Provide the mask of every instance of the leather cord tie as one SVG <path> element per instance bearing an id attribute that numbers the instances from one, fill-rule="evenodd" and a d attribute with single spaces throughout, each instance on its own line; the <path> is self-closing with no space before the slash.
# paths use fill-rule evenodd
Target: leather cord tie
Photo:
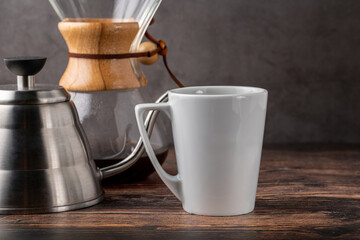
<path id="1" fill-rule="evenodd" d="M 146 38 L 157 45 L 157 49 L 153 50 L 154 51 L 140 52 L 131 53 L 111 54 L 90 54 L 74 53 L 68 52 L 68 57 L 71 58 L 76 58 L 95 59 L 99 60 L 114 59 L 126 59 L 130 58 L 149 57 L 153 56 L 156 54 L 158 54 L 163 57 L 163 60 L 165 67 L 173 81 L 180 87 L 184 87 L 184 86 L 176 77 L 171 71 L 168 65 L 166 56 L 168 52 L 167 46 L 165 42 L 162 40 L 157 40 L 146 31 L 145 34 Z M 152 19 L 150 23 L 151 26 L 154 22 L 154 19 Z"/>

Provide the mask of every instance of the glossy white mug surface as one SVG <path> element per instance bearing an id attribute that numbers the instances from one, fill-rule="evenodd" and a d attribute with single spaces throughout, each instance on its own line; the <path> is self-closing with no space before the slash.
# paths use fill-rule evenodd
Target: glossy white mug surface
<path id="1" fill-rule="evenodd" d="M 154 167 L 161 178 L 178 199 L 182 202 L 184 210 L 193 214 L 217 216 L 227 216 L 245 214 L 250 212 L 254 209 L 262 148 L 267 102 L 267 90 L 253 87 L 221 86 L 200 86 L 175 89 L 168 92 L 169 101 L 165 103 L 151 104 L 138 104 L 135 109 L 139 129 L 147 152 Z M 163 111 L 171 119 L 178 170 L 178 174 L 174 177 L 165 172 L 156 158 L 143 123 L 143 113 L 148 110 L 156 110 Z"/>

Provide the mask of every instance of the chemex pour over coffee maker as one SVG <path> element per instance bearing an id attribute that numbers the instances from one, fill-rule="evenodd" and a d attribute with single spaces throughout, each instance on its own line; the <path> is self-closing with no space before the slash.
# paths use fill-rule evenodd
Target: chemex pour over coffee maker
<path id="1" fill-rule="evenodd" d="M 0 214 L 59 212 L 91 206 L 103 200 L 103 191 L 100 184 L 101 179 L 121 172 L 128 167 L 143 154 L 144 148 L 140 140 L 133 151 L 125 160 L 117 164 L 100 169 L 96 167 L 91 155 L 90 147 L 79 120 L 77 112 L 68 92 L 63 87 L 44 84 L 35 84 L 35 76 L 45 64 L 46 58 L 40 57 L 29 57 L 25 58 L 5 58 L 5 63 L 9 70 L 17 75 L 17 85 L 0 85 Z M 154 123 L 157 113 L 151 112 L 145 122 L 150 133 Z M 165 94 L 161 101 L 166 100 Z"/>
<path id="2" fill-rule="evenodd" d="M 168 70 L 165 56 L 167 52 L 166 44 L 162 41 L 157 41 L 148 34 L 145 35 L 154 43 L 140 43 L 156 11 L 162 0 L 50 0 L 51 4 L 62 21 L 57 25 L 68 47 L 69 63 L 60 81 L 60 85 L 68 89 L 78 110 L 80 121 L 88 138 L 96 165 L 100 167 L 105 167 L 125 159 L 132 153 L 140 136 L 136 124 L 134 109 L 136 104 L 155 100 L 151 94 L 144 94 L 147 81 L 139 65 L 139 61 L 145 64 L 155 63 L 160 53 L 164 58 L 165 65 Z M 153 130 L 152 137 L 152 144 L 160 161 L 164 161 L 167 155 L 169 140 L 165 133 L 166 129 L 160 120 Z M 121 181 L 136 176 L 137 178 L 148 175 L 153 169 L 148 158 L 144 155 L 138 159 L 136 163 L 120 175 Z"/>
<path id="3" fill-rule="evenodd" d="M 147 167 L 151 164 L 144 156 L 144 147 L 135 126 L 134 105 L 145 101 L 139 89 L 146 84 L 146 79 L 139 66 L 138 59 L 147 64 L 155 62 L 158 54 L 164 56 L 165 65 L 171 76 L 175 80 L 166 63 L 166 45 L 161 41 L 156 41 L 150 35 L 146 36 L 155 44 L 145 44 L 145 49 L 138 49 L 139 44 L 161 0 L 49 0 L 63 21 L 59 23 L 59 28 L 69 48 L 69 64 L 60 82 L 65 87 L 42 84 L 35 84 L 35 76 L 44 66 L 46 58 L 40 57 L 10 58 L 4 60 L 9 70 L 17 75 L 17 85 L 0 85 L 0 184 L 0 214 L 59 212 L 91 206 L 103 200 L 103 191 L 100 184 L 102 179 L 121 173 L 127 173 L 127 177 L 145 170 L 145 175 L 149 173 Z M 153 132 L 154 147 L 164 159 L 167 152 L 167 142 L 160 128 L 153 128 L 158 112 L 150 111 L 144 121 L 149 135 Z M 93 160 L 99 159 L 98 163 L 107 162 L 100 169 Z M 165 93 L 157 102 L 162 102 L 168 100 Z M 71 91 L 75 104 L 70 99 L 70 94 L 65 88 Z"/>

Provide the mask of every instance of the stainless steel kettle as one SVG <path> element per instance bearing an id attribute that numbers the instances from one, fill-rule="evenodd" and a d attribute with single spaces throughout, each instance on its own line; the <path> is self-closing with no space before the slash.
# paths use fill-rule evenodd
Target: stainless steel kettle
<path id="1" fill-rule="evenodd" d="M 104 194 L 100 183 L 103 178 L 115 175 L 125 170 L 135 163 L 145 151 L 140 138 L 133 152 L 127 158 L 116 164 L 102 169 L 97 168 L 94 163 L 86 136 L 80 124 L 76 109 L 68 93 L 63 87 L 44 84 L 35 84 L 35 76 L 43 67 L 46 61 L 45 57 L 24 57 L 20 58 L 6 58 L 5 63 L 9 70 L 17 75 L 17 85 L 0 85 L 0 214 L 13 214 L 59 212 L 92 206 L 103 200 Z M 150 112 L 145 121 L 150 135 L 158 112 Z M 157 102 L 167 101 L 166 93 Z"/>

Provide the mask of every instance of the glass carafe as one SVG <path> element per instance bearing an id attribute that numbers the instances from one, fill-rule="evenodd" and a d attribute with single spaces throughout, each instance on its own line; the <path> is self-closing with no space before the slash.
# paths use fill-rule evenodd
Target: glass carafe
<path id="1" fill-rule="evenodd" d="M 100 167 L 111 165 L 128 156 L 132 151 L 140 136 L 136 124 L 134 112 L 134 106 L 139 103 L 154 101 L 154 99 L 146 99 L 141 93 L 140 88 L 145 87 L 147 81 L 136 58 L 110 59 L 96 58 L 97 55 L 109 55 L 136 52 L 145 32 L 159 5 L 162 0 L 49 0 L 61 20 L 58 27 L 67 44 L 69 51 L 69 60 L 68 65 L 59 83 L 69 90 L 78 111 L 79 117 L 88 139 L 96 164 Z M 116 180 L 127 180 L 137 177 L 138 179 L 146 176 L 154 170 L 144 154 L 136 163 L 127 170 L 117 176 Z M 168 143 L 163 125 L 159 120 L 152 133 L 152 143 L 157 152 L 158 157 L 164 161 L 168 150 Z"/>

